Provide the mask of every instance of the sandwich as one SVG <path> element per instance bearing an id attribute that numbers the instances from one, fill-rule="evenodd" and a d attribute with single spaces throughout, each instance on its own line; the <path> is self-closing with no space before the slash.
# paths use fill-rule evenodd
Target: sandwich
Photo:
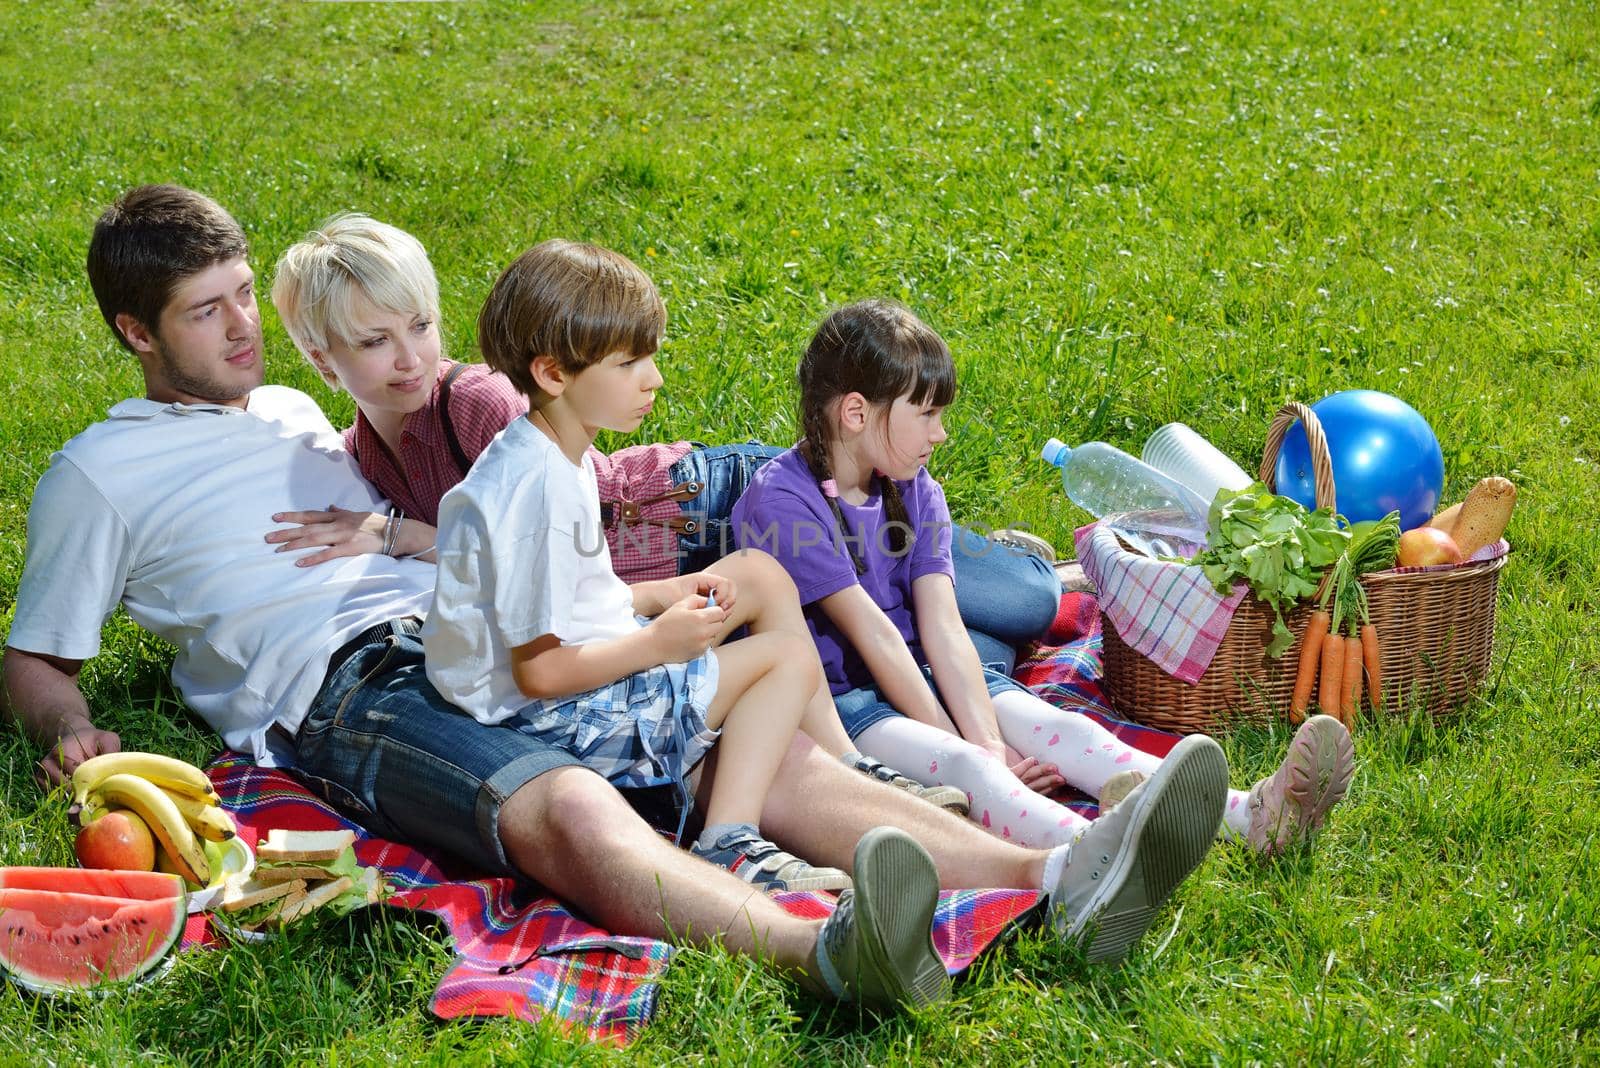
<path id="1" fill-rule="evenodd" d="M 379 869 L 359 866 L 354 851 L 355 834 L 350 830 L 318 832 L 273 829 L 256 850 L 257 864 L 253 872 L 233 874 L 224 882 L 220 908 L 236 926 L 253 932 L 271 923 L 288 924 L 321 910 L 338 916 L 381 900 L 388 890 Z"/>

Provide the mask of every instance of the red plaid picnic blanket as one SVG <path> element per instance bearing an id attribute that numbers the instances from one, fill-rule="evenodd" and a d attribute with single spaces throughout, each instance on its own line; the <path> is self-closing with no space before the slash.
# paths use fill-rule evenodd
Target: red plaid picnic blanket
<path id="1" fill-rule="evenodd" d="M 1161 561 L 1123 550 L 1114 534 L 1099 524 L 1092 524 L 1075 531 L 1076 552 L 1086 575 L 1094 582 L 1102 608 L 1123 641 L 1180 681 L 1194 683 L 1206 671 L 1225 635 L 1233 614 L 1249 588 L 1238 582 L 1227 596 L 1218 593 L 1199 567 Z"/>
<path id="2" fill-rule="evenodd" d="M 589 1039 L 620 1045 L 631 1040 L 654 1013 L 661 976 L 670 962 L 673 947 L 653 939 L 618 936 L 583 921 L 535 886 L 501 877 L 476 877 L 414 848 L 367 835 L 283 771 L 260 768 L 239 754 L 227 753 L 208 769 L 217 791 L 249 842 L 260 841 L 269 828 L 316 830 L 349 828 L 357 832 L 356 852 L 359 864 L 381 868 L 396 893 L 385 901 L 390 907 L 431 911 L 446 922 L 458 954 L 435 991 L 429 1009 L 440 1018 L 505 1015 L 531 1020 L 552 1014 Z M 987 889 L 943 892 L 935 918 L 934 943 L 952 975 L 965 969 L 991 944 L 1037 912 L 1039 895 L 1031 890 Z M 811 917 L 827 915 L 834 899 L 822 894 L 784 894 L 777 899 L 794 914 Z M 204 913 L 191 917 L 182 942 L 183 948 L 221 944 Z"/>

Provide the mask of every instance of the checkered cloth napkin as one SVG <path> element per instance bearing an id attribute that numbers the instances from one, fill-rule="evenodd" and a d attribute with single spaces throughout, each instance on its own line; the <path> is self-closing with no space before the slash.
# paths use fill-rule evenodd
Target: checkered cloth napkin
<path id="1" fill-rule="evenodd" d="M 1238 582 L 1226 596 L 1217 593 L 1200 567 L 1164 562 L 1122 549 L 1114 533 L 1099 524 L 1092 524 L 1075 531 L 1076 553 L 1086 575 L 1095 583 L 1100 606 L 1124 642 L 1179 680 L 1193 684 L 1205 672 L 1223 639 L 1234 612 L 1249 588 Z"/>

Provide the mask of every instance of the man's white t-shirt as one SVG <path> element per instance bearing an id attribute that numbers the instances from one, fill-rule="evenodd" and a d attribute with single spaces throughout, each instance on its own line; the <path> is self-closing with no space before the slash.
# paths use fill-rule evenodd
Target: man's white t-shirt
<path id="1" fill-rule="evenodd" d="M 383 507 L 316 403 L 297 390 L 265 385 L 250 393 L 246 409 L 129 399 L 61 447 L 37 485 L 29 513 L 27 553 L 7 645 L 22 651 L 83 661 L 98 653 L 104 620 L 120 602 L 137 623 L 178 647 L 171 678 L 184 699 L 230 746 L 271 764 L 265 733 L 275 722 L 295 732 L 322 684 L 330 654 L 347 640 L 384 620 L 423 613 L 432 590 L 433 566 L 371 553 L 303 569 L 265 540 L 274 512 L 338 506 L 368 511 Z"/>
<path id="2" fill-rule="evenodd" d="M 510 649 L 551 633 L 570 646 L 622 637 L 639 629 L 630 589 L 614 573 L 602 526 L 594 467 L 587 455 L 576 465 L 526 417 L 513 420 L 480 455 L 466 478 L 441 499 L 438 516 L 438 574 L 433 605 L 423 630 L 428 678 L 445 698 L 487 725 L 502 721 L 530 704 L 512 677 Z"/>

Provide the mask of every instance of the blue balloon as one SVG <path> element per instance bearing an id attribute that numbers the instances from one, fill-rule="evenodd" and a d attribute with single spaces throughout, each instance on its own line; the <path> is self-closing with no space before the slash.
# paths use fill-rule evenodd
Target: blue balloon
<path id="1" fill-rule="evenodd" d="M 1428 423 L 1415 409 L 1393 395 L 1369 390 L 1336 392 L 1312 405 L 1328 441 L 1336 493 L 1336 511 L 1352 522 L 1380 519 L 1391 511 L 1399 510 L 1403 531 L 1426 524 L 1438 507 L 1444 479 L 1442 450 Z M 1276 491 L 1311 508 L 1316 508 L 1312 460 L 1304 428 L 1298 421 L 1287 433 L 1276 463 Z"/>

